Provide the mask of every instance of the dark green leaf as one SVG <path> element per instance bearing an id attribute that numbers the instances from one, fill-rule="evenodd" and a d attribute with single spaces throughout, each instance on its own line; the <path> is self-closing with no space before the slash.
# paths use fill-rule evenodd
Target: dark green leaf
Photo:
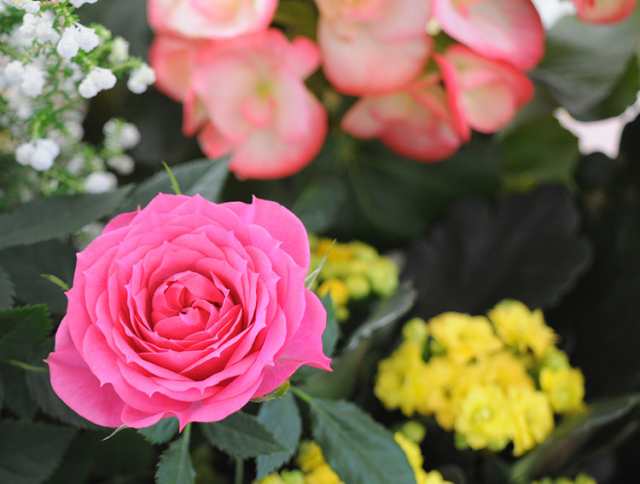
<path id="1" fill-rule="evenodd" d="M 638 410 L 640 406 L 640 394 L 636 394 L 602 401 L 590 405 L 588 411 L 583 414 L 567 418 L 546 441 L 515 464 L 512 469 L 513 482 L 520 484 L 528 484 L 533 479 L 546 475 L 553 475 L 561 473 L 568 465 L 575 466 L 582 453 L 582 460 L 588 460 L 587 455 L 611 446 L 620 443 L 620 433 L 626 437 L 625 426 L 619 426 L 626 422 L 631 424 L 634 431 L 638 430 Z"/>
<path id="2" fill-rule="evenodd" d="M 303 222 L 308 231 L 318 233 L 324 232 L 332 226 L 340 215 L 340 209 L 347 199 L 347 190 L 343 180 L 332 178 L 319 178 L 311 181 L 304 190 L 292 206 L 292 210 Z"/>
<path id="3" fill-rule="evenodd" d="M 83 432 L 79 432 L 75 437 L 68 448 L 64 457 L 52 476 L 46 482 L 46 484 L 85 484 L 88 480 L 92 469 L 100 455 L 100 450 L 99 446 L 101 443 L 95 433 Z"/>
<path id="4" fill-rule="evenodd" d="M 198 160 L 172 167 L 173 173 L 183 193 L 191 195 L 198 194 L 211 201 L 217 201 L 220 195 L 228 174 L 228 165 L 226 160 Z M 143 207 L 154 197 L 159 193 L 173 193 L 171 180 L 164 170 L 157 173 L 137 187 L 123 205 L 122 210 L 133 210 L 139 207 Z"/>
<path id="5" fill-rule="evenodd" d="M 172 443 L 167 450 L 164 451 L 160 458 L 155 478 L 157 484 L 195 484 L 195 471 L 193 467 L 189 450 L 189 437 L 187 431 L 180 438 Z"/>
<path id="6" fill-rule="evenodd" d="M 86 429 L 98 429 L 98 427 L 81 417 L 72 410 L 63 402 L 59 398 L 54 392 L 51 386 L 49 372 L 25 372 L 25 375 L 30 395 L 44 413 L 49 416 L 69 425 Z"/>
<path id="7" fill-rule="evenodd" d="M 544 117 L 534 119 L 522 124 L 502 138 L 502 144 L 504 151 L 503 164 L 503 179 L 507 189 L 518 190 L 525 190 L 542 183 L 558 183 L 571 184 L 575 168 L 579 158 L 578 138 L 563 128 L 554 116 L 550 115 Z M 544 139 L 544 150 L 540 150 L 540 139 Z"/>
<path id="8" fill-rule="evenodd" d="M 156 462 L 154 448 L 139 433 L 132 429 L 124 429 L 105 441 L 111 430 L 91 433 L 96 463 L 93 473 L 99 478 L 98 482 L 103 482 L 116 476 L 142 476 L 145 483 L 151 482 Z"/>
<path id="9" fill-rule="evenodd" d="M 50 197 L 45 199 L 38 199 L 20 206 L 11 213 L 0 215 L 0 249 L 21 245 L 27 245 L 64 236 L 72 233 L 89 223 L 111 214 L 120 206 L 130 190 L 127 186 L 112 192 L 93 195 L 81 195 Z"/>
<path id="10" fill-rule="evenodd" d="M 481 201 L 466 201 L 453 206 L 443 224 L 436 226 L 427 239 L 415 243 L 408 256 L 407 275 L 414 280 L 419 296 L 417 305 L 420 316 L 428 318 L 446 311 L 461 311 L 475 314 L 484 312 L 502 299 L 509 298 L 520 300 L 531 307 L 546 308 L 558 301 L 575 283 L 588 266 L 591 252 L 589 244 L 578 236 L 578 215 L 569 192 L 558 187 L 543 187 L 527 194 L 508 197 L 500 201 L 495 207 Z"/>
<path id="11" fill-rule="evenodd" d="M 415 484 L 415 477 L 404 453 L 396 443 L 391 433 L 373 420 L 356 406 L 348 402 L 311 399 L 309 403 L 313 422 L 313 437 L 321 447 L 328 463 L 337 473 L 343 481 L 352 484 Z"/>
<path id="12" fill-rule="evenodd" d="M 258 456 L 257 461 L 257 478 L 259 479 L 272 472 L 278 469 L 288 461 L 292 457 L 298 446 L 302 429 L 302 425 L 300 415 L 294 398 L 291 393 L 288 393 L 281 398 L 264 403 L 261 407 L 258 415 L 258 419 L 264 426 L 286 450 L 286 451 L 276 453 L 264 456 Z"/>
<path id="13" fill-rule="evenodd" d="M 219 422 L 200 425 L 204 435 L 213 446 L 236 458 L 243 459 L 283 452 L 287 450 L 263 424 L 255 417 L 243 412 L 238 412 Z"/>
<path id="14" fill-rule="evenodd" d="M 335 350 L 336 345 L 340 337 L 340 330 L 335 313 L 335 308 L 329 295 L 321 299 L 327 313 L 327 318 L 326 327 L 324 331 L 322 339 L 323 341 L 323 348 L 325 355 L 332 356 Z"/>
<path id="15" fill-rule="evenodd" d="M 71 244 L 55 240 L 51 240 L 31 245 L 13 247 L 0 252 L 0 262 L 11 276 L 15 286 L 16 297 L 20 302 L 28 304 L 47 304 L 51 312 L 55 314 L 63 314 L 66 309 L 67 301 L 63 290 L 41 276 L 44 274 L 51 274 L 62 279 L 67 284 L 72 283 L 76 249 Z"/>
<path id="16" fill-rule="evenodd" d="M 13 360 L 23 363 L 31 363 L 43 356 L 43 348 L 48 336 L 52 330 L 52 326 L 46 306 L 39 305 L 37 306 L 29 306 L 10 310 L 0 311 L 0 361 L 8 361 Z"/>
<path id="17" fill-rule="evenodd" d="M 51 475 L 59 463 L 74 435 L 75 430 L 64 427 L 40 423 L 17 422 L 5 420 L 0 422 L 0 482 L 15 484 L 39 484 Z"/>
<path id="18" fill-rule="evenodd" d="M 411 283 L 402 283 L 397 290 L 390 298 L 379 301 L 372 313 L 367 319 L 352 335 L 346 348 L 348 350 L 355 350 L 361 342 L 380 334 L 384 337 L 394 326 L 413 306 L 416 300 L 417 294 Z"/>
<path id="19" fill-rule="evenodd" d="M 547 52 L 543 61 L 534 72 L 534 77 L 547 85 L 559 104 L 578 117 L 590 111 L 607 98 L 626 73 L 630 62 L 640 46 L 640 9 L 626 21 L 605 25 L 589 25 L 572 16 L 561 19 L 547 34 Z"/>
<path id="20" fill-rule="evenodd" d="M 26 381 L 26 371 L 6 364 L 0 364 L 0 373 L 4 386 L 5 393 L 4 406 L 17 416 L 24 419 L 32 419 L 36 413 L 38 408 L 36 403 L 31 397 Z"/>
<path id="21" fill-rule="evenodd" d="M 15 294 L 14 285 L 10 279 L 9 275 L 3 267 L 0 267 L 0 310 L 11 308 Z"/>
<path id="22" fill-rule="evenodd" d="M 492 193 L 498 186 L 498 157 L 494 146 L 487 142 L 472 142 L 452 158 L 443 163 L 431 164 L 419 163 L 392 155 L 385 151 L 363 152 L 356 161 L 349 165 L 349 178 L 354 191 L 357 206 L 367 220 L 378 230 L 390 236 L 411 237 L 420 234 L 434 217 L 453 200 L 463 195 Z"/>
<path id="23" fill-rule="evenodd" d="M 163 444 L 171 440 L 175 436 L 178 431 L 179 425 L 178 420 L 174 418 L 165 418 L 153 426 L 137 431 L 142 435 L 151 443 L 158 445 Z"/>

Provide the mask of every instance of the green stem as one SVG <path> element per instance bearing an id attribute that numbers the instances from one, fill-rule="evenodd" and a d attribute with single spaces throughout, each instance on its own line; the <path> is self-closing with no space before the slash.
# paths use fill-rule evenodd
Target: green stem
<path id="1" fill-rule="evenodd" d="M 28 371 L 40 373 L 47 373 L 48 369 L 44 367 L 40 367 L 16 360 L 8 360 L 7 363 L 18 368 Z"/>
<path id="2" fill-rule="evenodd" d="M 243 484 L 244 482 L 244 464 L 243 460 L 239 458 L 235 458 L 235 471 L 234 484 Z"/>
<path id="3" fill-rule="evenodd" d="M 313 398 L 308 394 L 302 390 L 296 387 L 291 387 L 290 391 L 299 398 L 307 403 L 311 405 L 313 401 Z"/>

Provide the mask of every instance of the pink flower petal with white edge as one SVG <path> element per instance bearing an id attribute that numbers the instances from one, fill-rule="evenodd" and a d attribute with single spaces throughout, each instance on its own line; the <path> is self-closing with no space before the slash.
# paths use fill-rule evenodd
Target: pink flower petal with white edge
<path id="1" fill-rule="evenodd" d="M 194 60 L 198 51 L 205 43 L 167 35 L 160 35 L 155 38 L 150 48 L 150 62 L 155 71 L 157 80 L 156 85 L 159 90 L 175 100 L 182 101 L 190 90 Z"/>
<path id="2" fill-rule="evenodd" d="M 544 55 L 544 29 L 539 15 L 531 0 L 433 0 L 433 15 L 446 33 L 484 56 L 509 62 L 521 69 L 527 70 L 536 66 Z"/>
<path id="3" fill-rule="evenodd" d="M 150 26 L 160 32 L 168 32 L 191 38 L 214 39 L 229 38 L 244 34 L 260 31 L 268 27 L 272 19 L 278 3 L 276 0 L 148 0 L 148 13 Z"/>
<path id="4" fill-rule="evenodd" d="M 318 37 L 323 56 L 323 68 L 326 76 L 339 92 L 352 95 L 361 95 L 390 92 L 413 80 L 422 70 L 431 52 L 432 46 L 431 38 L 424 34 L 401 40 L 387 41 L 375 37 L 367 27 L 343 22 L 331 22 L 321 19 L 319 23 Z"/>
<path id="5" fill-rule="evenodd" d="M 432 83 L 417 82 L 403 90 L 390 94 L 366 97 L 358 101 L 346 115 L 342 123 L 342 128 L 354 136 L 364 138 L 379 137 L 383 143 L 402 155 L 415 160 L 427 162 L 438 161 L 449 157 L 457 151 L 462 141 L 455 127 L 449 108 L 444 90 L 439 86 Z"/>
<path id="6" fill-rule="evenodd" d="M 436 60 L 441 69 L 442 75 L 446 85 L 452 111 L 457 129 L 463 139 L 469 139 L 469 127 L 484 133 L 493 133 L 505 127 L 513 118 L 519 109 L 532 99 L 534 91 L 534 86 L 524 73 L 507 63 L 484 58 L 462 45 L 453 45 L 442 55 L 437 55 Z"/>
<path id="7" fill-rule="evenodd" d="M 611 23 L 623 20 L 632 13 L 636 5 L 636 0 L 573 0 L 577 10 L 578 17 L 586 22 L 595 23 Z"/>

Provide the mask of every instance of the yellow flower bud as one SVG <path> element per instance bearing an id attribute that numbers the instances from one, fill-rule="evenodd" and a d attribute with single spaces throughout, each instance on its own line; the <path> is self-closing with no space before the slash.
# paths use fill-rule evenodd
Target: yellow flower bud
<path id="1" fill-rule="evenodd" d="M 390 296 L 395 292 L 398 286 L 398 268 L 392 260 L 385 258 L 379 258 L 371 263 L 367 271 L 374 292 L 382 296 Z"/>
<path id="2" fill-rule="evenodd" d="M 413 442 L 417 444 L 421 443 L 424 439 L 426 434 L 426 427 L 421 423 L 417 421 L 411 420 L 404 423 L 400 429 L 400 432 L 407 438 Z"/>
<path id="3" fill-rule="evenodd" d="M 540 374 L 540 386 L 547 395 L 552 406 L 555 412 L 560 413 L 572 413 L 581 411 L 584 407 L 584 396 L 585 392 L 583 375 L 581 371 L 573 368 L 557 369 L 544 368 Z"/>
<path id="4" fill-rule="evenodd" d="M 324 297 L 329 295 L 336 306 L 343 306 L 347 304 L 349 299 L 349 292 L 345 283 L 338 279 L 328 279 L 321 284 L 317 292 L 320 297 Z"/>
<path id="5" fill-rule="evenodd" d="M 371 288 L 369 282 L 365 276 L 359 275 L 349 275 L 344 281 L 348 290 L 349 295 L 354 299 L 361 299 L 365 298 L 369 295 Z"/>

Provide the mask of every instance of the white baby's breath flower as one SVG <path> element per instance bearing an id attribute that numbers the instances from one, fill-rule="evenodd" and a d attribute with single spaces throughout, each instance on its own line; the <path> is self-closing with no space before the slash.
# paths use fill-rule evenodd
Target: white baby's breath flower
<path id="1" fill-rule="evenodd" d="M 76 56 L 80 48 L 77 38 L 75 28 L 71 27 L 65 29 L 58 43 L 57 47 L 57 51 L 60 56 L 66 59 L 70 59 Z"/>
<path id="2" fill-rule="evenodd" d="M 114 174 L 107 172 L 94 172 L 89 175 L 85 181 L 85 191 L 88 193 L 94 193 L 94 194 L 107 192 L 117 186 L 117 179 Z"/>
<path id="3" fill-rule="evenodd" d="M 134 170 L 135 165 L 134 161 L 130 156 L 126 155 L 121 155 L 109 159 L 107 162 L 108 166 L 115 170 L 118 173 L 122 175 L 130 175 Z"/>
<path id="4" fill-rule="evenodd" d="M 114 87 L 117 81 L 117 79 L 113 73 L 108 69 L 98 67 L 91 70 L 84 80 L 81 83 L 79 87 L 79 92 L 81 96 L 88 99 L 96 96 L 101 91 L 110 89 Z"/>
<path id="5" fill-rule="evenodd" d="M 45 72 L 40 67 L 33 65 L 29 65 L 25 67 L 21 87 L 24 94 L 30 97 L 36 97 L 42 94 L 46 81 Z"/>
<path id="6" fill-rule="evenodd" d="M 96 0 L 70 0 L 71 3 L 74 7 L 79 8 L 85 4 L 94 4 L 98 1 Z"/>
<path id="7" fill-rule="evenodd" d="M 140 141 L 141 136 L 137 127 L 131 123 L 126 123 L 116 119 L 112 119 L 104 125 L 103 130 L 105 137 L 105 146 L 110 149 L 115 150 L 127 150 L 136 146 Z"/>
<path id="8" fill-rule="evenodd" d="M 16 161 L 23 166 L 27 166 L 31 164 L 31 160 L 33 155 L 35 151 L 35 147 L 33 143 L 24 143 L 17 147 L 15 154 Z"/>
<path id="9" fill-rule="evenodd" d="M 4 79 L 9 85 L 21 82 L 24 75 L 24 65 L 19 61 L 15 60 L 8 63 L 4 70 Z"/>
<path id="10" fill-rule="evenodd" d="M 109 59 L 111 63 L 116 64 L 122 63 L 126 61 L 129 57 L 129 44 L 124 38 L 120 37 L 116 37 L 113 41 L 110 55 Z"/>
<path id="11" fill-rule="evenodd" d="M 35 142 L 35 150 L 31 158 L 31 166 L 38 171 L 47 171 L 53 164 L 60 151 L 58 144 L 49 139 L 41 139 L 36 141 Z"/>
<path id="12" fill-rule="evenodd" d="M 76 34 L 76 38 L 79 46 L 82 50 L 86 52 L 90 52 L 94 49 L 100 44 L 100 40 L 94 29 L 78 24 L 75 26 Z"/>
<path id="13" fill-rule="evenodd" d="M 155 83 L 156 79 L 155 73 L 152 68 L 145 64 L 144 64 L 132 72 L 127 85 L 130 91 L 137 94 L 141 94 L 145 92 L 149 86 Z"/>

